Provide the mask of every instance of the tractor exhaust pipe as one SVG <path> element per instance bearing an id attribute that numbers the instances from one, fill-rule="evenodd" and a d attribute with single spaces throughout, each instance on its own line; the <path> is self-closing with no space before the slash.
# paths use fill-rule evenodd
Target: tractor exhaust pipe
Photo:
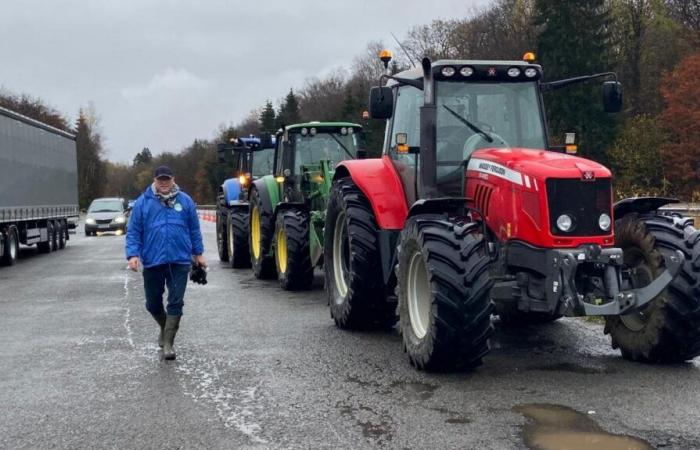
<path id="1" fill-rule="evenodd" d="M 428 57 L 424 57 L 421 62 L 423 73 L 424 104 L 420 109 L 420 151 L 419 155 L 420 161 L 420 183 L 418 191 L 419 198 L 425 199 L 436 198 L 438 195 L 436 183 L 436 171 L 437 167 L 436 158 L 436 111 L 433 77 L 432 72 L 432 62 Z"/>

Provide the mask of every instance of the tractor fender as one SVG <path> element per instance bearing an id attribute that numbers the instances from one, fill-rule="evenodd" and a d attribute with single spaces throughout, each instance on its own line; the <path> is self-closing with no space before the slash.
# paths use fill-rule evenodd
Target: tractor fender
<path id="1" fill-rule="evenodd" d="M 231 178 L 225 180 L 222 184 L 223 198 L 227 206 L 229 206 L 241 200 L 241 186 L 239 180 L 236 178 Z"/>
<path id="2" fill-rule="evenodd" d="M 261 202 L 261 206 L 266 213 L 273 217 L 275 207 L 278 202 L 278 194 L 276 182 L 273 176 L 266 176 L 253 181 L 251 188 L 249 191 L 249 195 L 253 188 L 259 192 Z"/>
<path id="3" fill-rule="evenodd" d="M 345 177 L 350 177 L 367 198 L 373 210 L 378 227 L 383 230 L 401 230 L 408 215 L 408 208 L 402 183 L 389 157 L 385 156 L 377 158 L 344 161 L 335 168 L 334 180 Z"/>
<path id="4" fill-rule="evenodd" d="M 679 203 L 679 200 L 674 198 L 654 197 L 640 197 L 638 198 L 629 198 L 621 200 L 614 204 L 613 209 L 614 220 L 618 220 L 628 214 L 633 213 L 643 214 L 654 211 L 663 206 L 668 204 Z"/>

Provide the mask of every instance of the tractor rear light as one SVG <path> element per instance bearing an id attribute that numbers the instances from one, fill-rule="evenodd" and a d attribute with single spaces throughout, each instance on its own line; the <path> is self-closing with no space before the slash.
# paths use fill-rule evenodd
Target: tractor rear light
<path id="1" fill-rule="evenodd" d="M 526 77 L 531 78 L 535 77 L 537 74 L 537 73 L 536 69 L 530 67 L 530 68 L 525 69 L 524 73 Z"/>
<path id="2" fill-rule="evenodd" d="M 448 66 L 447 67 L 443 67 L 441 70 L 441 74 L 446 77 L 452 77 L 455 73 L 456 71 L 454 67 Z"/>
<path id="3" fill-rule="evenodd" d="M 340 130 L 341 134 L 343 135 L 347 135 L 348 131 L 349 130 L 345 127 L 342 127 Z"/>
<path id="4" fill-rule="evenodd" d="M 307 136 L 308 134 L 308 129 L 306 128 L 302 128 L 301 131 L 301 135 L 303 136 Z"/>
<path id="5" fill-rule="evenodd" d="M 557 219 L 556 223 L 558 228 L 563 232 L 568 232 L 572 230 L 574 224 L 573 219 L 570 215 L 566 214 L 561 214 Z"/>
<path id="6" fill-rule="evenodd" d="M 606 231 L 610 230 L 611 223 L 611 219 L 609 215 L 604 213 L 602 214 L 601 214 L 598 220 L 599 227 L 603 230 Z"/>
<path id="7" fill-rule="evenodd" d="M 517 77 L 521 74 L 521 70 L 520 69 L 515 67 L 510 67 L 512 68 L 508 69 L 507 74 L 508 76 L 513 78 Z"/>
<path id="8" fill-rule="evenodd" d="M 247 181 L 248 181 L 247 177 L 244 175 L 240 175 L 238 179 L 240 184 L 243 186 L 247 185 Z"/>
<path id="9" fill-rule="evenodd" d="M 469 77 L 473 75 L 474 71 L 475 70 L 471 67 L 467 66 L 460 68 L 460 74 L 465 77 Z"/>
<path id="10" fill-rule="evenodd" d="M 311 128 L 310 131 L 309 130 L 311 136 L 315 136 L 317 133 L 317 129 L 315 128 Z"/>
<path id="11" fill-rule="evenodd" d="M 354 129 L 351 127 L 350 126 L 347 130 L 347 132 L 350 136 L 351 135 L 354 133 Z"/>

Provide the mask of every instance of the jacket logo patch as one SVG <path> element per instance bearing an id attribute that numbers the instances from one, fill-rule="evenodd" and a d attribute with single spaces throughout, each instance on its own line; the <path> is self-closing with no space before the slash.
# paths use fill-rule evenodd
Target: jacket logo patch
<path id="1" fill-rule="evenodd" d="M 180 212 L 184 209 L 180 203 L 176 203 L 174 206 L 175 211 Z"/>

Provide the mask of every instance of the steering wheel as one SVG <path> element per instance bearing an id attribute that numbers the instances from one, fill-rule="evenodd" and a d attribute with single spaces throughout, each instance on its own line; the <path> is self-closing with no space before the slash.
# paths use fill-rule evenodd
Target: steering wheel
<path id="1" fill-rule="evenodd" d="M 466 160 L 475 150 L 489 146 L 510 147 L 510 145 L 499 135 L 493 132 L 485 132 L 494 140 L 490 144 L 481 134 L 477 133 L 469 137 L 465 142 L 463 148 L 463 156 Z M 500 140 L 500 144 L 496 142 Z"/>

